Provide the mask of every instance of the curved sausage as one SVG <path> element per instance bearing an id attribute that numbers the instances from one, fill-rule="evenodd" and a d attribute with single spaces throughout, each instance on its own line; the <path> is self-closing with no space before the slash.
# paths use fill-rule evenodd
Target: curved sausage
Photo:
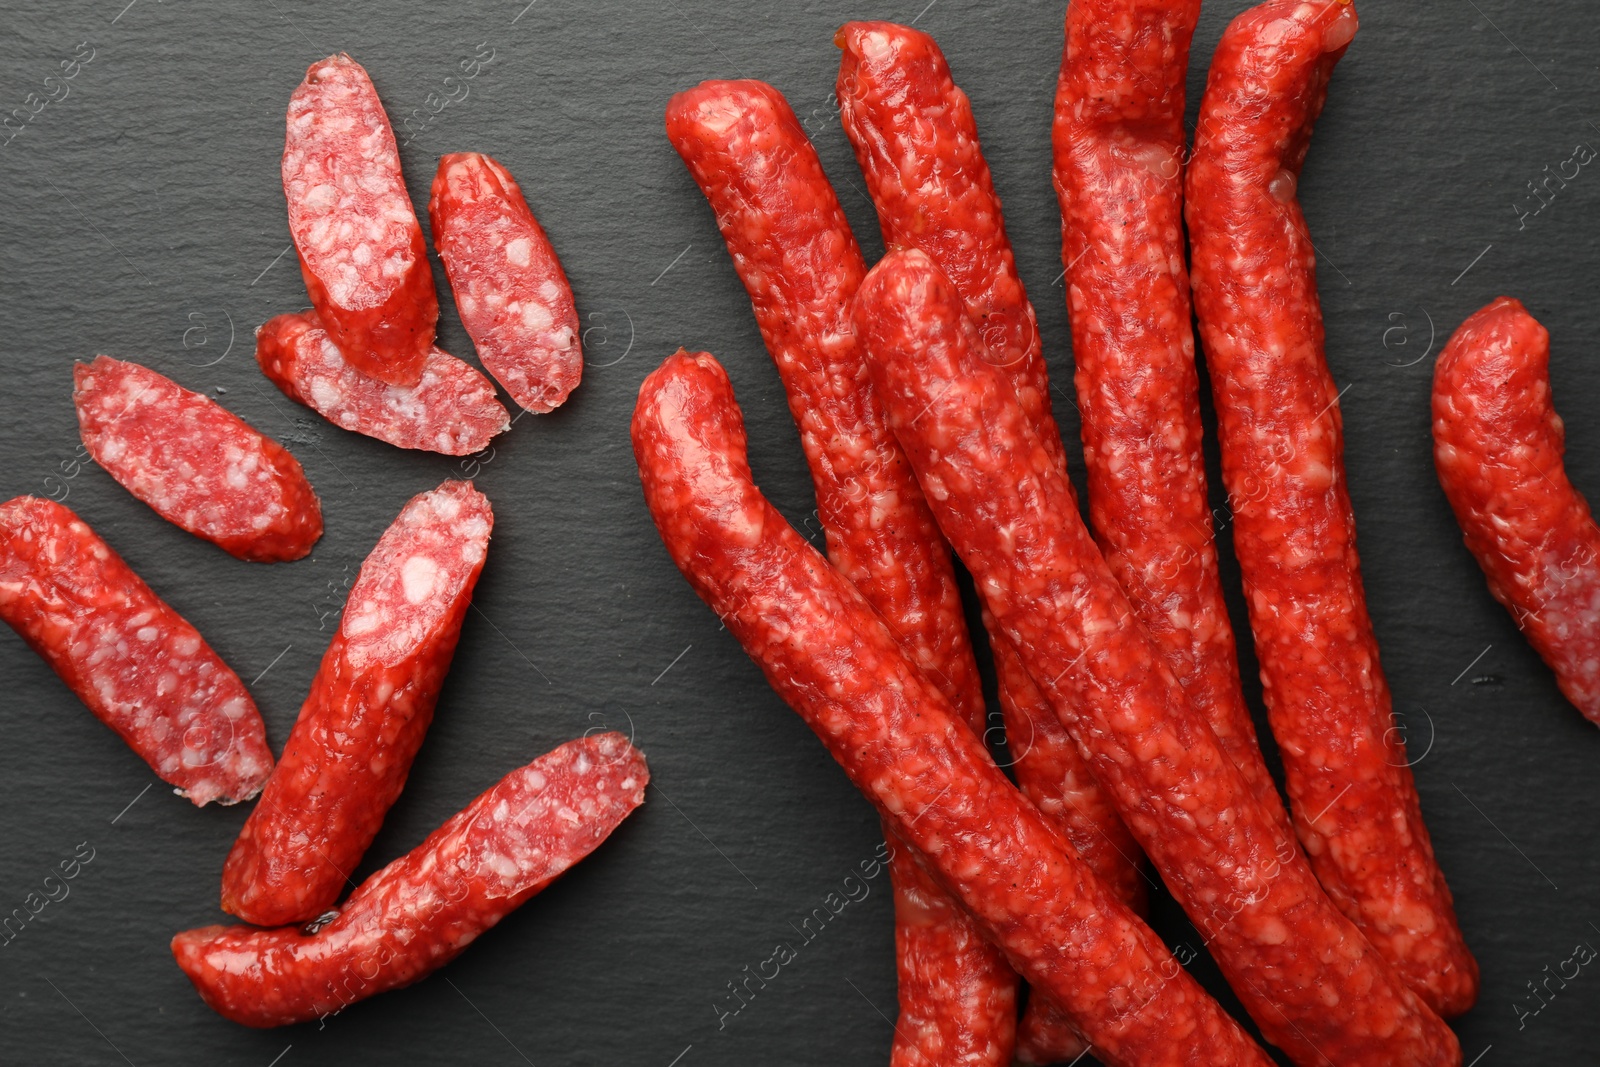
<path id="1" fill-rule="evenodd" d="M 633 421 L 633 442 L 647 504 L 670 556 L 702 599 L 718 614 L 777 691 L 816 733 L 860 790 L 937 873 L 941 882 L 979 921 L 1021 974 L 1069 1011 L 1103 1063 L 1117 1067 L 1266 1065 L 1265 1055 L 1176 962 L 1161 942 L 1077 857 L 1070 845 L 1008 781 L 952 705 L 914 664 L 863 595 L 788 525 L 752 483 L 742 420 L 725 372 L 711 356 L 680 351 L 644 380 Z"/>
<path id="2" fill-rule="evenodd" d="M 1549 334 L 1518 301 L 1503 296 L 1469 318 L 1455 333 L 1436 363 L 1432 400 L 1435 461 L 1440 482 L 1460 524 L 1467 545 L 1487 577 L 1491 594 L 1508 608 L 1530 643 L 1554 672 L 1562 693 L 1588 718 L 1600 725 L 1600 534 L 1584 496 L 1569 482 L 1564 465 L 1564 427 L 1554 408 L 1548 373 Z"/>
<path id="3" fill-rule="evenodd" d="M 1186 186 L 1194 295 L 1216 405 L 1223 474 L 1234 516 L 1234 535 L 1272 730 L 1280 745 L 1297 833 L 1322 883 L 1336 904 L 1435 1009 L 1448 1016 L 1467 1010 L 1476 999 L 1479 973 L 1454 916 L 1451 894 L 1433 854 L 1365 603 L 1344 469 L 1338 393 L 1326 362 L 1312 243 L 1294 191 L 1333 68 L 1357 31 L 1357 14 L 1348 0 L 1319 4 L 1271 0 L 1237 17 L 1221 39 L 1211 70 Z"/>
<path id="4" fill-rule="evenodd" d="M 294 560 L 307 556 L 323 531 L 320 504 L 298 461 L 289 452 L 207 397 L 183 388 L 151 369 L 103 356 L 74 368 L 74 400 L 82 439 L 95 461 L 130 492 L 170 522 L 212 542 L 240 559 L 266 562 Z"/>
<path id="5" fill-rule="evenodd" d="M 583 366 L 578 319 L 569 282 L 552 246 L 510 173 L 492 157 L 470 152 L 443 155 L 432 185 L 429 208 L 434 245 L 445 267 L 462 319 L 484 366 L 524 410 L 545 414 L 560 405 L 580 382 Z"/>
<path id="6" fill-rule="evenodd" d="M 242 683 L 186 620 L 165 603 L 70 509 L 48 500 L 22 495 L 0 506 L 0 616 L 38 653 L 101 721 L 112 727 L 159 776 L 198 806 L 235 803 L 257 795 L 274 767 L 260 714 Z"/>
<path id="7" fill-rule="evenodd" d="M 222 876 L 222 908 L 263 927 L 309 921 L 332 906 L 402 790 L 431 720 L 487 550 L 493 518 L 487 499 L 468 482 L 450 481 L 410 500 L 363 564 L 278 765 L 227 858 Z"/>
<path id="8" fill-rule="evenodd" d="M 848 308 L 866 268 L 817 155 L 780 92 L 758 81 L 710 82 L 674 97 L 667 110 L 667 133 L 712 207 L 736 268 L 748 291 L 768 350 L 778 368 L 810 468 L 830 559 L 884 617 L 912 658 L 958 708 L 978 737 L 985 730 L 985 708 L 950 556 L 874 396 L 851 331 Z M 931 1059 L 978 1064 L 1008 1064 L 1014 1043 L 1016 980 L 1003 959 L 912 859 L 906 848 L 891 852 L 901 1013 L 890 1060 L 897 1067 L 917 1067 Z"/>
<path id="9" fill-rule="evenodd" d="M 177 934 L 170 943 L 175 960 L 208 1005 L 228 1019 L 251 1027 L 272 1027 L 326 1017 L 370 996 L 417 982 L 459 955 L 470 943 L 597 848 L 643 800 L 649 773 L 643 756 L 618 733 L 606 733 L 571 741 L 508 775 L 437 829 L 420 846 L 368 877 L 335 914 L 307 928 L 263 930 L 242 926 L 210 926 Z"/>
<path id="10" fill-rule="evenodd" d="M 340 351 L 363 372 L 395 386 L 412 387 L 420 380 L 435 334 L 438 305 L 422 232 L 404 183 L 392 128 L 365 68 L 342 52 L 313 64 L 290 99 L 281 169 L 291 233 L 310 298 Z"/>
<path id="11" fill-rule="evenodd" d="M 1093 543 L 1066 489 L 1066 482 L 996 369 L 981 359 L 981 344 L 953 287 L 929 258 L 916 250 L 888 254 L 862 284 L 855 311 L 858 334 L 895 431 L 947 538 L 972 573 L 977 590 L 1054 705 L 1132 831 L 1202 935 L 1253 1019 L 1296 1063 L 1390 1066 L 1459 1063 L 1455 1037 L 1324 896 L 1303 856 L 1284 838 L 1187 696 Z"/>

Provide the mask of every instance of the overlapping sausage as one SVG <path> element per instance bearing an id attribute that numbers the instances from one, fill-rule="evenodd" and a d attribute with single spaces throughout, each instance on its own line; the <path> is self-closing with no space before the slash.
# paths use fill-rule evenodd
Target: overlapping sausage
<path id="1" fill-rule="evenodd" d="M 780 93 L 761 82 L 709 82 L 673 98 L 667 110 L 667 133 L 715 212 L 731 257 L 748 291 L 769 353 L 777 365 L 809 464 L 830 559 L 882 615 L 918 666 L 940 687 L 978 737 L 984 732 L 984 704 L 949 553 L 888 428 L 855 347 L 848 306 L 866 270 L 858 248 L 813 148 Z M 901 847 L 889 859 L 896 900 L 896 933 L 901 1012 L 891 1062 L 900 1067 L 947 1059 L 972 1065 L 1009 1063 L 1014 1040 L 1016 980 L 1004 960 Z"/>
<path id="2" fill-rule="evenodd" d="M 222 875 L 222 908 L 256 925 L 273 926 L 310 920 L 333 906 L 402 789 L 431 720 L 487 550 L 493 518 L 487 499 L 468 482 L 450 481 L 409 501 L 360 568 L 340 621 L 276 769 L 229 854 Z"/>
<path id="3" fill-rule="evenodd" d="M 314 313 L 278 315 L 256 330 L 256 358 L 264 373 L 286 396 L 312 409 L 337 426 L 404 448 L 431 451 L 451 455 L 470 455 L 480 451 L 511 424 L 497 397 L 492 383 L 470 365 L 434 347 L 429 350 L 419 382 L 411 388 L 391 385 L 362 373 L 346 361 Z"/>
<path id="4" fill-rule="evenodd" d="M 1356 33 L 1357 15 L 1349 0 L 1269 0 L 1234 19 L 1218 46 L 1201 110 L 1186 197 L 1195 303 L 1216 405 L 1223 474 L 1271 726 L 1283 758 L 1296 831 L 1328 895 L 1432 1007 L 1448 1016 L 1467 1010 L 1477 997 L 1478 971 L 1454 916 L 1451 894 L 1434 856 L 1366 608 L 1356 549 L 1354 518 L 1345 481 L 1338 391 L 1325 360 L 1323 326 L 1315 279 L 1315 251 L 1296 197 L 1298 178 L 1334 67 Z"/>
<path id="5" fill-rule="evenodd" d="M 1549 377 L 1549 334 L 1518 301 L 1503 296 L 1472 316 L 1456 332 L 1436 362 L 1432 399 L 1434 450 L 1438 475 L 1471 551 L 1487 577 L 1491 594 L 1508 608 L 1530 643 L 1555 673 L 1561 691 L 1587 717 L 1600 724 L 1600 534 L 1584 496 L 1569 482 L 1564 465 L 1564 426 L 1554 409 Z"/>
<path id="6" fill-rule="evenodd" d="M 981 358 L 981 344 L 952 285 L 927 255 L 908 250 L 889 254 L 869 275 L 857 296 L 856 323 L 880 397 L 944 533 L 972 573 L 977 589 L 1068 727 L 1129 826 L 1199 931 L 1262 1032 L 1302 1065 L 1434 1065 L 1460 1062 L 1456 1038 L 1324 896 L 1305 860 L 1279 830 L 1186 694 L 1088 535 L 1061 474 L 1000 374 Z"/>
<path id="7" fill-rule="evenodd" d="M 173 956 L 209 1006 L 231 1020 L 252 1027 L 279 1026 L 332 1015 L 369 996 L 415 983 L 459 955 L 470 943 L 597 848 L 643 800 L 649 773 L 643 756 L 619 734 L 607 733 L 571 741 L 508 775 L 407 854 L 369 877 L 331 918 L 307 928 L 262 930 L 241 926 L 212 926 L 180 933 L 172 941 Z"/>
<path id="8" fill-rule="evenodd" d="M 298 461 L 280 446 L 204 395 L 187 390 L 149 368 L 99 355 L 92 364 L 74 366 L 74 398 L 82 439 L 97 464 L 167 520 L 242 559 L 268 562 L 299 559 L 307 555 L 323 532 L 320 504 Z"/>
<path id="9" fill-rule="evenodd" d="M 389 384 L 410 388 L 421 379 L 435 333 L 438 305 L 422 232 L 405 187 L 392 128 L 365 68 L 342 52 L 313 64 L 290 99 L 282 172 L 290 230 L 310 297 L 339 350 L 360 370 Z"/>
<path id="10" fill-rule="evenodd" d="M 1078 858 L 1070 845 L 1006 779 L 957 712 L 910 659 L 862 594 L 791 528 L 751 482 L 743 424 L 726 375 L 713 358 L 679 351 L 645 380 L 633 421 L 634 449 L 651 515 L 675 564 L 762 669 L 773 688 L 806 720 L 861 791 L 931 866 L 1028 980 L 1068 1010 L 1102 1062 L 1117 1067 L 1265 1065 L 1265 1055 L 1179 965 L 1156 936 Z"/>
<path id="11" fill-rule="evenodd" d="M 261 717 L 243 684 L 187 621 L 163 601 L 70 509 L 51 501 L 24 495 L 0 505 L 0 617 L 27 641 L 101 721 L 114 729 L 162 778 L 197 805 L 234 803 L 255 796 L 274 767 Z"/>

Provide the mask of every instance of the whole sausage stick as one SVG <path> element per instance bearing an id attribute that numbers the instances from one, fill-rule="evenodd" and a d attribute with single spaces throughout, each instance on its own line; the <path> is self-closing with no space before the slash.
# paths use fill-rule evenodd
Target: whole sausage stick
<path id="1" fill-rule="evenodd" d="M 1349 0 L 1272 0 L 1238 16 L 1223 36 L 1212 66 L 1186 186 L 1195 302 L 1217 410 L 1223 474 L 1234 515 L 1234 534 L 1271 726 L 1282 753 L 1296 831 L 1328 895 L 1440 1014 L 1458 1015 L 1476 1000 L 1479 973 L 1454 916 L 1451 894 L 1434 856 L 1365 604 L 1343 461 L 1338 391 L 1326 363 L 1313 245 L 1296 198 L 1298 178 L 1333 69 L 1358 29 Z"/>
<path id="2" fill-rule="evenodd" d="M 1200 0 L 1073 0 L 1068 9 L 1053 128 L 1054 181 L 1062 213 L 1062 241 L 1091 518 L 1104 557 L 1182 685 L 1287 841 L 1294 839 L 1289 817 L 1263 759 L 1242 690 L 1234 640 L 1221 587 L 1206 480 L 1183 226 L 1184 87 L 1191 39 L 1200 13 Z"/>
<path id="3" fill-rule="evenodd" d="M 1266 1056 L 1175 961 L 1160 940 L 1088 870 L 1067 842 L 1007 780 L 951 705 L 907 657 L 883 621 L 855 588 L 785 522 L 751 481 L 743 424 L 725 372 L 711 356 L 680 351 L 646 379 L 633 417 L 633 442 L 647 504 L 674 563 L 762 669 L 773 688 L 801 715 L 864 794 L 928 862 L 1028 980 L 1068 1009 L 1104 1064 L 1126 1067 L 1266 1064 Z"/>
<path id="4" fill-rule="evenodd" d="M 709 82 L 673 98 L 667 110 L 667 132 L 717 216 L 730 255 L 751 299 L 766 345 L 780 374 L 809 465 L 830 558 L 884 617 L 909 652 L 980 737 L 985 730 L 985 708 L 950 557 L 869 384 L 850 329 L 849 304 L 866 270 L 856 242 L 813 148 L 780 92 L 758 81 Z M 895 902 L 900 1011 L 891 1059 L 895 1067 L 922 1067 L 931 1060 L 1003 1067 L 1012 1059 L 1017 981 L 1005 962 L 902 847 L 889 860 Z"/>
<path id="5" fill-rule="evenodd" d="M 1050 386 L 1035 314 L 1019 275 L 968 97 L 954 82 L 943 53 L 929 34 L 889 22 L 850 22 L 834 36 L 842 55 L 836 88 L 841 121 L 860 166 L 888 248 L 919 248 L 940 264 L 954 282 L 985 341 L 986 359 L 1005 368 L 1020 404 L 1065 472 L 1066 455 L 1051 408 Z M 1143 911 L 1145 886 L 1138 847 L 1082 760 L 1011 644 L 990 627 L 1002 711 L 1018 784 L 1075 844 L 1096 873 L 1123 892 L 1124 900 Z M 1070 1060 L 1078 1051 L 1063 1047 L 1047 1053 Z"/>

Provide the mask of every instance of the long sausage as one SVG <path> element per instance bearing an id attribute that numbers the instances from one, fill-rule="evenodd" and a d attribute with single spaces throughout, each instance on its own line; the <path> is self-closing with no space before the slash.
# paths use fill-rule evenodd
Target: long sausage
<path id="1" fill-rule="evenodd" d="M 859 336 L 892 423 L 944 533 L 972 573 L 977 589 L 1075 737 L 1101 783 L 1187 913 L 1263 1033 L 1301 1065 L 1431 1065 L 1459 1063 L 1456 1038 L 1324 896 L 1303 856 L 1283 836 L 1186 694 L 1088 534 L 1059 471 L 997 370 L 982 360 L 980 342 L 951 283 L 926 255 L 908 250 L 887 255 L 862 285 L 854 312 Z"/>
<path id="2" fill-rule="evenodd" d="M 1565 442 L 1563 422 L 1554 410 L 1549 378 L 1549 334 L 1518 301 L 1503 296 L 1472 316 L 1456 331 L 1436 363 L 1432 399 L 1435 461 L 1440 482 L 1460 524 L 1467 545 L 1487 577 L 1491 594 L 1510 610 L 1519 628 L 1553 671 L 1563 694 L 1588 718 L 1600 725 L 1600 533 L 1585 498 L 1569 481 L 1563 461 Z"/>
<path id="3" fill-rule="evenodd" d="M 235 803 L 257 795 L 274 767 L 262 720 L 244 685 L 185 619 L 164 602 L 70 509 L 48 500 L 22 495 L 0 506 L 0 615 L 49 665 L 97 717 L 115 730 L 161 778 L 197 805 Z"/>
<path id="4" fill-rule="evenodd" d="M 836 88 L 842 127 L 848 136 L 875 207 L 887 249 L 917 248 L 928 254 L 953 280 L 982 336 L 987 360 L 1005 369 L 1019 403 L 1063 472 L 1067 469 L 1066 453 L 1052 412 L 1049 381 L 1036 316 L 1019 275 L 968 97 L 954 82 L 943 53 L 929 34 L 889 22 L 850 22 L 834 38 L 842 53 Z M 990 626 L 1000 702 L 1019 787 L 1056 822 L 1098 874 L 1120 890 L 1137 911 L 1144 909 L 1145 885 L 1138 848 L 1009 642 Z M 1032 1052 L 1071 1059 L 1077 1052 L 1062 1048 Z"/>
<path id="5" fill-rule="evenodd" d="M 1280 745 L 1297 833 L 1328 895 L 1440 1014 L 1458 1015 L 1476 1000 L 1479 973 L 1454 916 L 1451 894 L 1436 862 L 1366 610 L 1343 462 L 1339 394 L 1324 357 L 1324 332 L 1315 280 L 1315 251 L 1296 197 L 1298 178 L 1333 69 L 1356 33 L 1358 16 L 1348 0 L 1269 0 L 1237 17 L 1220 41 L 1205 94 L 1186 188 L 1195 302 L 1217 410 L 1223 474 L 1234 516 L 1234 535 L 1272 730 Z"/>
<path id="6" fill-rule="evenodd" d="M 829 557 L 889 623 L 912 658 L 956 706 L 978 737 L 985 730 L 985 708 L 950 557 L 874 396 L 851 331 L 848 305 L 866 271 L 861 254 L 813 148 L 780 92 L 760 82 L 709 82 L 673 98 L 667 110 L 667 133 L 713 208 L 736 269 L 748 289 L 766 345 L 780 373 L 812 475 Z M 931 1060 L 1003 1066 L 1012 1058 L 1017 980 L 1004 962 L 903 847 L 891 852 L 901 1013 L 890 1061 L 897 1067 L 919 1067 Z"/>
<path id="7" fill-rule="evenodd" d="M 633 442 L 647 503 L 672 560 L 764 672 L 770 684 L 812 728 L 860 790 L 927 861 L 1027 979 L 1066 1007 L 1103 1062 L 1114 1067 L 1237 1066 L 1268 1063 L 1263 1053 L 1176 962 L 1157 937 L 1082 863 L 1068 843 L 1008 781 L 952 705 L 915 665 L 861 593 L 790 527 L 751 482 L 743 423 L 726 374 L 712 356 L 679 351 L 646 379 L 633 417 Z"/>
<path id="8" fill-rule="evenodd" d="M 227 858 L 222 879 L 222 908 L 263 927 L 311 920 L 333 905 L 403 788 L 434 711 L 487 550 L 493 518 L 487 499 L 468 482 L 450 481 L 410 500 L 361 567 L 334 635 L 276 769 Z"/>
<path id="9" fill-rule="evenodd" d="M 179 933 L 170 943 L 176 961 L 208 1005 L 227 1018 L 247 1026 L 271 1027 L 326 1017 L 370 996 L 417 982 L 459 955 L 470 943 L 593 851 L 642 803 L 649 773 L 643 756 L 618 733 L 606 733 L 569 742 L 504 777 L 410 852 L 366 879 L 334 916 L 307 928 L 261 930 L 243 926 L 212 926 Z"/>
<path id="10" fill-rule="evenodd" d="M 1091 519 L 1103 555 L 1188 695 L 1287 841 L 1294 835 L 1279 792 L 1263 760 L 1241 684 L 1234 639 L 1221 586 L 1206 480 L 1183 226 L 1184 90 L 1190 43 L 1201 8 L 1199 0 L 1073 0 L 1068 10 L 1053 130 L 1054 181 L 1062 213 L 1062 242 Z"/>

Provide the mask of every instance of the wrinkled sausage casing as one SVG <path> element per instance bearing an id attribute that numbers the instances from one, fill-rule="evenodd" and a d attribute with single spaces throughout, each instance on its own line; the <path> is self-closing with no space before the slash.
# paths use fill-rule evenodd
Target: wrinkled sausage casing
<path id="1" fill-rule="evenodd" d="M 1195 302 L 1216 407 L 1223 474 L 1269 719 L 1282 756 L 1295 830 L 1329 896 L 1428 1003 L 1445 1016 L 1464 1012 L 1476 1000 L 1479 972 L 1459 930 L 1448 886 L 1436 862 L 1366 607 L 1343 463 L 1340 395 L 1324 358 L 1324 330 L 1315 279 L 1315 251 L 1296 194 L 1299 176 L 1334 67 L 1357 32 L 1355 8 L 1346 0 L 1317 4 L 1272 0 L 1237 17 L 1219 43 L 1201 108 L 1186 197 Z"/>

